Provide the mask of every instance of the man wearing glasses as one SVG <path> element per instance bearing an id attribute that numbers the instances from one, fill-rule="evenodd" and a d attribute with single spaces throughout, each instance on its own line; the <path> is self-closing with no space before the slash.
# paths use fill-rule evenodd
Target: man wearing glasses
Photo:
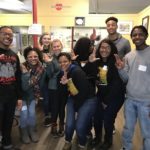
<path id="1" fill-rule="evenodd" d="M 21 109 L 22 104 L 21 95 L 21 78 L 20 63 L 18 57 L 10 48 L 10 46 L 13 40 L 13 32 L 11 28 L 6 26 L 2 26 L 1 28 L 0 26 L 0 130 L 2 134 L 2 144 L 0 148 L 0 149 L 5 150 L 17 150 L 17 148 L 13 147 L 11 140 L 11 132 L 14 114 L 16 106 L 17 103 L 17 109 Z"/>

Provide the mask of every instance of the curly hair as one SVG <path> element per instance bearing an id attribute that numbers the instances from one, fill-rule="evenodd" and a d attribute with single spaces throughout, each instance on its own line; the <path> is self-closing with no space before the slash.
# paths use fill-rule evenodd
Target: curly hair
<path id="1" fill-rule="evenodd" d="M 71 60 L 71 55 L 67 52 L 61 52 L 58 56 L 57 58 L 59 59 L 60 57 L 65 56 L 70 62 Z"/>
<path id="2" fill-rule="evenodd" d="M 24 53 L 23 54 L 26 60 L 28 55 L 31 51 L 32 51 L 36 52 L 38 55 L 39 60 L 42 62 L 43 62 L 43 57 L 41 52 L 38 48 L 29 46 L 30 47 L 26 47 L 24 50 Z"/>

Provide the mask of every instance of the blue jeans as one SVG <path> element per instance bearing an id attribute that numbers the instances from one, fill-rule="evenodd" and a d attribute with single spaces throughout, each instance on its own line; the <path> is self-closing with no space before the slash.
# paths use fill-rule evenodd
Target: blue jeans
<path id="1" fill-rule="evenodd" d="M 95 112 L 97 100 L 96 98 L 92 98 L 85 101 L 81 107 L 79 109 L 77 113 L 77 115 L 74 106 L 73 99 L 69 98 L 67 102 L 67 112 L 65 134 L 66 135 L 65 140 L 71 142 L 73 135 L 75 129 L 79 142 L 80 145 L 85 146 L 86 142 L 86 137 L 89 127 L 90 121 L 91 123 L 91 118 L 92 118 Z"/>
<path id="2" fill-rule="evenodd" d="M 140 101 L 129 99 L 128 98 L 125 102 L 124 110 L 125 120 L 125 124 L 122 137 L 123 137 L 123 148 L 124 146 L 127 150 L 131 150 L 132 148 L 132 138 L 134 133 L 135 125 L 137 121 L 137 117 L 139 119 L 140 127 L 143 139 L 143 150 L 149 150 L 150 148 L 150 114 L 150 100 L 144 101 Z"/>
<path id="3" fill-rule="evenodd" d="M 35 100 L 32 100 L 28 105 L 26 101 L 23 101 L 23 104 L 22 109 L 20 115 L 20 127 L 23 128 L 27 127 L 28 126 L 34 127 L 36 122 L 36 118 L 35 107 L 36 103 Z"/>

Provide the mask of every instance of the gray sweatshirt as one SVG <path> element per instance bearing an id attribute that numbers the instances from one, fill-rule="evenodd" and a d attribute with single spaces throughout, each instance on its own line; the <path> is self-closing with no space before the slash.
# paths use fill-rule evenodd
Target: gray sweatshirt
<path id="1" fill-rule="evenodd" d="M 117 48 L 119 56 L 121 57 L 119 58 L 123 58 L 127 53 L 131 51 L 131 49 L 130 42 L 120 34 L 118 32 L 118 39 L 114 41 L 113 42 Z"/>
<path id="2" fill-rule="evenodd" d="M 128 83 L 127 84 L 126 89 L 127 94 L 127 98 L 129 98 L 140 101 L 150 101 L 150 47 L 148 47 L 143 50 L 139 50 L 132 51 L 125 56 L 125 65 L 124 69 L 120 70 L 119 69 L 119 73 L 124 82 Z"/>

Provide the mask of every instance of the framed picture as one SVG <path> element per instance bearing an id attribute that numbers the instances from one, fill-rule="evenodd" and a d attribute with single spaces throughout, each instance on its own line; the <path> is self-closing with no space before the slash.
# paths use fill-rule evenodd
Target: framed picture
<path id="1" fill-rule="evenodd" d="M 85 26 L 85 17 L 75 17 L 75 26 Z"/>
<path id="2" fill-rule="evenodd" d="M 118 24 L 118 32 L 122 34 L 130 34 L 130 33 L 132 29 L 133 24 L 132 21 L 119 21 Z"/>
<path id="3" fill-rule="evenodd" d="M 149 16 L 147 16 L 143 18 L 142 20 L 142 24 L 148 31 L 149 21 Z"/>

